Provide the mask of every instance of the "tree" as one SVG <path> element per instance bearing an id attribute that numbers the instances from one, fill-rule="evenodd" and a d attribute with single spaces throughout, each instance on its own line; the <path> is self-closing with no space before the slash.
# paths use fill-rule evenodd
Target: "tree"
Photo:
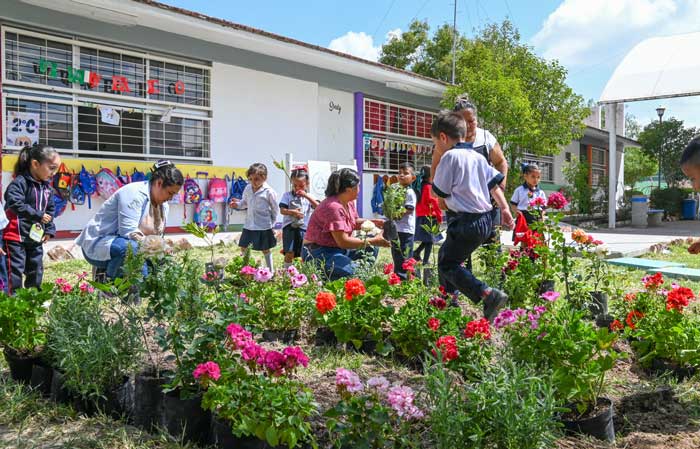
<path id="1" fill-rule="evenodd" d="M 626 147 L 624 154 L 624 182 L 634 190 L 636 183 L 655 174 L 658 166 L 656 158 L 650 156 L 640 148 L 634 147 Z"/>
<path id="2" fill-rule="evenodd" d="M 400 35 L 391 37 L 389 41 L 382 46 L 379 59 L 379 62 L 396 67 L 401 69 L 410 70 L 418 58 L 422 59 L 421 52 L 428 40 L 428 36 L 429 26 L 427 21 L 422 21 L 414 20 L 409 26 L 408 30 Z"/>
<path id="3" fill-rule="evenodd" d="M 685 147 L 697 132 L 695 127 L 685 128 L 682 121 L 673 117 L 660 123 L 655 121 L 647 125 L 639 135 L 637 139 L 641 145 L 644 153 L 658 162 L 659 154 L 661 157 L 661 172 L 668 185 L 675 187 L 685 178 L 679 166 L 679 159 Z"/>
<path id="4" fill-rule="evenodd" d="M 632 139 L 637 139 L 641 130 L 641 126 L 634 115 L 629 113 L 625 115 L 625 137 Z"/>

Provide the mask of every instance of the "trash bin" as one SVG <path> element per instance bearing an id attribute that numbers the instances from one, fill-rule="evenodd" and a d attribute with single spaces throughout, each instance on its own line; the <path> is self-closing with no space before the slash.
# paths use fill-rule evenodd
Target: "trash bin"
<path id="1" fill-rule="evenodd" d="M 647 197 L 643 195 L 635 195 L 631 197 L 632 215 L 632 226 L 635 227 L 646 228 L 648 224 L 647 218 L 649 205 Z"/>
<path id="2" fill-rule="evenodd" d="M 695 199 L 683 199 L 682 204 L 682 220 L 695 220 L 696 203 L 697 204 Z"/>

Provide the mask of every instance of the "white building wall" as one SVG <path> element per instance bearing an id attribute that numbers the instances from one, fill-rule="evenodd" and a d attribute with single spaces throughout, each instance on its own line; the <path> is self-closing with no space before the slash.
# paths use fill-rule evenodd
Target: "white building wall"
<path id="1" fill-rule="evenodd" d="M 354 97 L 352 93 L 327 88 L 319 86 L 318 91 L 318 159 L 322 160 L 346 162 L 354 159 Z"/>

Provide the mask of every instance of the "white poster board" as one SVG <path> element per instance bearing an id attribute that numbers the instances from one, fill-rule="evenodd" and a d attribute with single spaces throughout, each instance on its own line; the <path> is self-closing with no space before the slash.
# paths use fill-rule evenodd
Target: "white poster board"
<path id="1" fill-rule="evenodd" d="M 308 166 L 310 181 L 310 193 L 314 198 L 321 199 L 325 198 L 325 191 L 329 177 L 332 172 L 331 162 L 327 161 L 316 161 L 308 160 Z"/>
<path id="2" fill-rule="evenodd" d="M 34 113 L 20 112 L 12 111 L 8 111 L 7 118 L 6 146 L 19 146 L 23 147 L 27 145 L 31 146 L 38 143 L 40 127 L 40 113 Z"/>

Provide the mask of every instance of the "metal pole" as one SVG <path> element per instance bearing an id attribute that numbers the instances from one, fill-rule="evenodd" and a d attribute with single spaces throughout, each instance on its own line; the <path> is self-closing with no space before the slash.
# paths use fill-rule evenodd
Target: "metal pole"
<path id="1" fill-rule="evenodd" d="M 618 103 L 610 103 L 606 116 L 606 123 L 609 133 L 608 179 L 608 228 L 614 229 L 616 225 L 616 198 L 617 176 L 616 160 L 617 154 L 617 135 L 616 122 Z"/>
<path id="2" fill-rule="evenodd" d="M 662 115 L 659 115 L 660 131 L 662 134 L 662 140 L 659 152 L 658 171 L 658 190 L 661 190 L 661 178 L 662 158 L 662 154 L 664 143 L 664 138 L 665 136 L 663 132 L 662 123 Z"/>
<path id="3" fill-rule="evenodd" d="M 453 33 L 452 56 L 452 70 L 451 83 L 454 84 L 455 82 L 456 60 L 456 44 L 457 34 L 456 27 L 457 5 L 457 0 L 454 0 L 453 28 Z"/>

